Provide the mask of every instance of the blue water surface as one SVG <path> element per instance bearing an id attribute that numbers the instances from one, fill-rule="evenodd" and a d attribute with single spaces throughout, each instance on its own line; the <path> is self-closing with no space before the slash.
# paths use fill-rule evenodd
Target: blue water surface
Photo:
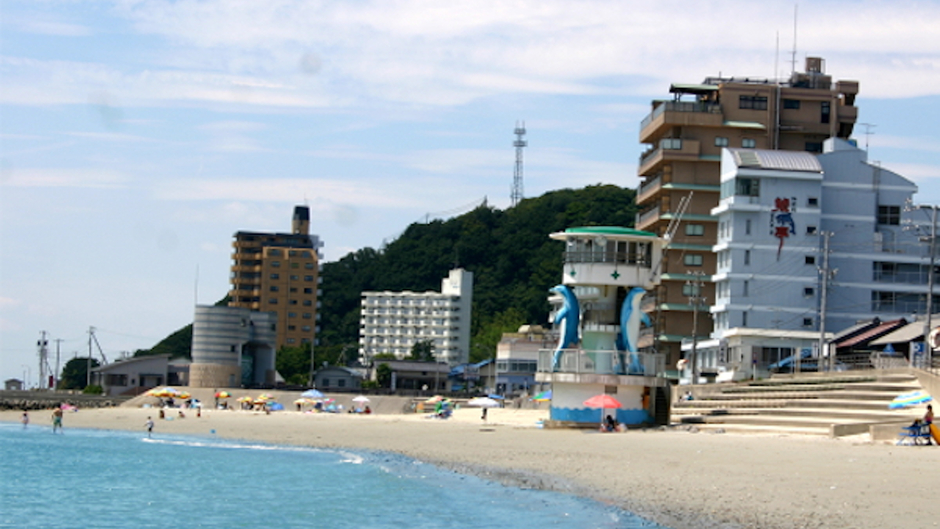
<path id="1" fill-rule="evenodd" d="M 382 453 L 337 451 L 233 441 L 210 437 L 154 436 L 153 440 L 134 432 L 69 429 L 54 435 L 49 427 L 0 424 L 0 527 L 70 528 L 75 527 L 116 528 L 256 528 L 368 528 L 513 527 L 604 528 L 665 528 L 605 504 L 558 493 L 518 489 L 451 472 L 404 457 Z"/>

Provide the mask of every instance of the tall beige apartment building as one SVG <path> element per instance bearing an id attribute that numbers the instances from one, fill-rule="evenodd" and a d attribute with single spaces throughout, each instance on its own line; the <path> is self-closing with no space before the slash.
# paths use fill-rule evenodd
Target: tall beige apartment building
<path id="1" fill-rule="evenodd" d="M 276 349 L 286 346 L 299 346 L 305 343 L 315 344 L 318 316 L 319 270 L 319 249 L 322 245 L 318 236 L 309 234 L 310 215 L 308 206 L 295 206 L 291 233 L 269 233 L 240 231 L 235 234 L 229 306 L 276 314 Z"/>
<path id="2" fill-rule="evenodd" d="M 709 213 L 719 202 L 721 149 L 727 147 L 822 152 L 824 140 L 831 137 L 850 138 L 859 112 L 853 103 L 859 87 L 857 81 L 833 81 L 825 72 L 823 58 L 806 58 L 805 72 L 795 73 L 786 81 L 743 78 L 707 78 L 700 84 L 672 84 L 670 90 L 673 99 L 652 101 L 652 111 L 641 123 L 640 142 L 649 148 L 641 155 L 638 172 L 641 181 L 636 200 L 640 211 L 636 221 L 636 229 L 666 235 L 671 222 L 675 231 L 661 264 L 662 282 L 652 297 L 655 301 L 653 344 L 659 352 L 667 354 L 667 365 L 674 365 L 681 357 L 681 342 L 692 340 L 694 324 L 697 339 L 707 338 L 713 329 L 707 306 L 716 300 L 710 277 L 715 273 L 716 256 L 712 251 L 719 230 L 718 219 Z M 694 311 L 696 297 L 700 300 L 699 311 Z"/>

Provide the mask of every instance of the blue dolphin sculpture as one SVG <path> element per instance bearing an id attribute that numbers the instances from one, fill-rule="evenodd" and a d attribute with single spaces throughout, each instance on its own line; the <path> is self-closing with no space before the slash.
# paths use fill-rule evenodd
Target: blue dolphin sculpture
<path id="1" fill-rule="evenodd" d="M 560 367 L 560 363 L 562 355 L 564 349 L 577 345 L 579 341 L 579 327 L 580 311 L 578 301 L 572 290 L 567 285 L 558 285 L 549 290 L 563 296 L 563 306 L 556 314 L 554 323 L 560 326 L 560 337 L 558 345 L 554 353 L 553 360 L 553 371 L 557 371 Z"/>
<path id="2" fill-rule="evenodd" d="M 636 374 L 644 374 L 644 368 L 639 361 L 637 344 L 641 322 L 649 326 L 651 322 L 648 315 L 640 310 L 640 304 L 646 291 L 639 287 L 634 287 L 628 293 L 623 303 L 620 318 L 620 345 L 631 355 L 627 373 Z"/>

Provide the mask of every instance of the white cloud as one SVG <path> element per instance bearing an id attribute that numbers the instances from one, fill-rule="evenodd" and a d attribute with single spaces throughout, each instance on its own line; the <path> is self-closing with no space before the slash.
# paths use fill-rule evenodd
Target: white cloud
<path id="1" fill-rule="evenodd" d="M 2 186 L 29 188 L 29 187 L 60 187 L 83 188 L 115 188 L 122 187 L 128 183 L 129 177 L 123 173 L 107 169 L 45 168 L 28 168 L 24 169 L 12 169 L 3 175 Z"/>

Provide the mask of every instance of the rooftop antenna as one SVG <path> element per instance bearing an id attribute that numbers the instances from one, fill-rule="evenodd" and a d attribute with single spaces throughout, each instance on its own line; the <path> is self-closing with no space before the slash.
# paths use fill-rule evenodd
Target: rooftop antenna
<path id="1" fill-rule="evenodd" d="M 791 57 L 791 77 L 796 71 L 796 65 L 797 43 L 797 24 L 798 4 L 794 3 L 794 8 L 793 47 Z"/>
<path id="2" fill-rule="evenodd" d="M 528 143 L 523 139 L 526 132 L 525 123 L 522 121 L 517 123 L 514 132 L 517 139 L 512 143 L 516 150 L 516 157 L 513 181 L 511 192 L 511 206 L 515 206 L 524 198 L 523 185 L 523 149 Z"/>
<path id="3" fill-rule="evenodd" d="M 860 123 L 858 124 L 866 128 L 864 132 L 865 136 L 865 148 L 866 154 L 869 150 L 869 136 L 874 133 L 870 130 L 878 125 L 875 124 L 865 123 Z"/>

